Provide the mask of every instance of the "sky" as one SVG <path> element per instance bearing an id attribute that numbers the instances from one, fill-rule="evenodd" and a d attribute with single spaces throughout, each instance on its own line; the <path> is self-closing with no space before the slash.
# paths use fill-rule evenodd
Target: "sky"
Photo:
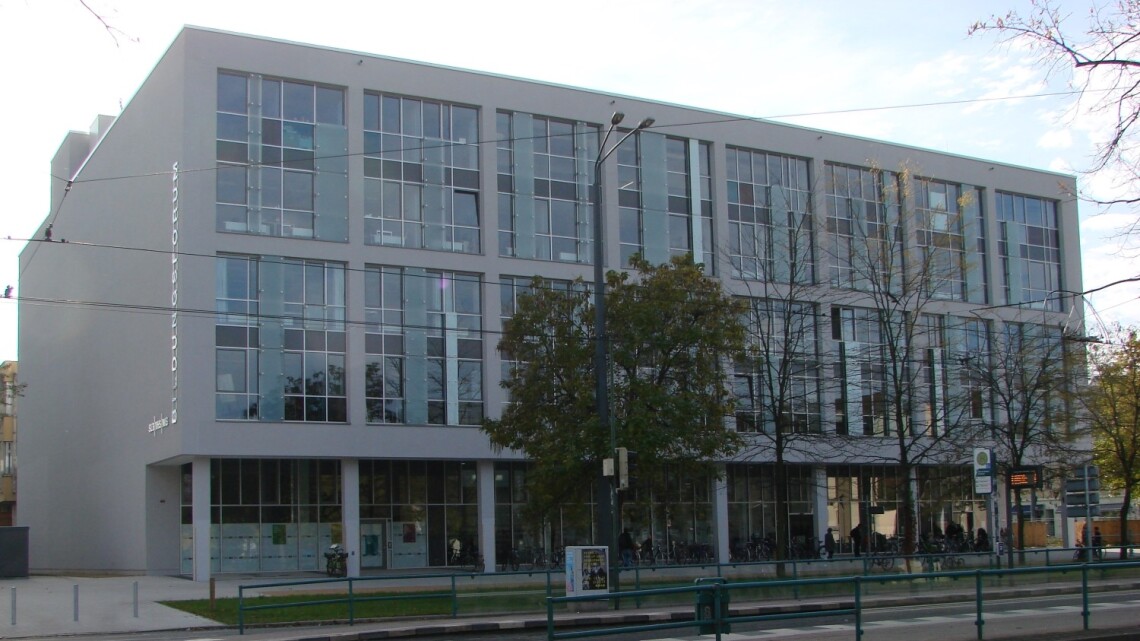
<path id="1" fill-rule="evenodd" d="M 1069 90 L 1066 74 L 1048 75 L 1025 50 L 1001 44 L 994 34 L 967 35 L 971 23 L 1011 9 L 1027 13 L 1028 0 L 862 0 L 773 0 L 577 0 L 573 2 L 328 0 L 312 5 L 249 0 L 0 0 L 0 66 L 7 88 L 0 102 L 0 120 L 8 123 L 0 163 L 4 195 L 0 219 L 0 286 L 13 285 L 14 299 L 0 299 L 0 360 L 17 360 L 18 254 L 49 212 L 50 161 L 69 130 L 87 131 L 98 114 L 118 115 L 185 24 L 494 73 L 771 120 L 1016 165 L 1076 174 L 1081 192 L 1111 198 L 1116 178 L 1108 173 L 1086 176 L 1096 144 L 1106 133 L 1104 120 L 1076 106 L 1073 95 L 1039 96 Z M 1140 274 L 1139 242 L 1125 243 L 1116 232 L 1130 215 L 1080 203 L 1084 291 Z M 1112 286 L 1088 297 L 1088 333 L 1101 335 L 1106 324 L 1140 325 L 1140 284 Z M 1075 27 L 1082 27 L 1087 1 L 1065 1 Z"/>

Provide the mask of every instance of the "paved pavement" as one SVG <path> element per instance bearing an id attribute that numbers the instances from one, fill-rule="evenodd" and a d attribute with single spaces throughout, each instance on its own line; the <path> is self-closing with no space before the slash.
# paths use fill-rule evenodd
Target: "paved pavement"
<path id="1" fill-rule="evenodd" d="M 0 579 L 0 639 L 171 631 L 217 631 L 218 636 L 234 634 L 233 628 L 162 605 L 158 601 L 208 599 L 210 585 L 176 577 L 151 576 L 97 577 L 34 576 L 29 578 Z M 269 630 L 248 628 L 244 638 L 347 641 L 390 638 L 430 634 L 462 635 L 468 633 L 492 633 L 497 630 L 529 628 L 544 631 L 547 622 L 544 613 L 528 613 L 515 616 L 464 617 L 453 619 L 430 619 L 365 622 L 352 626 L 328 625 Z M 559 620 L 580 625 L 614 624 L 633 620 L 640 623 L 687 619 L 692 617 L 692 608 L 639 609 L 558 615 Z M 864 605 L 914 605 L 942 603 L 950 599 L 945 591 L 864 598 Z M 733 615 L 808 607 L 824 607 L 837 601 L 833 598 L 756 604 L 733 603 Z M 264 578 L 241 577 L 215 580 L 214 587 L 217 598 L 237 597 L 238 586 L 270 581 Z M 1052 583 L 1046 585 L 1011 588 L 1020 596 L 1055 594 L 1075 586 Z M 1101 582 L 1094 589 L 1140 589 L 1140 581 L 1128 580 Z M 958 596 L 971 600 L 972 592 L 967 584 Z M 691 638 L 695 631 L 674 630 Z"/>

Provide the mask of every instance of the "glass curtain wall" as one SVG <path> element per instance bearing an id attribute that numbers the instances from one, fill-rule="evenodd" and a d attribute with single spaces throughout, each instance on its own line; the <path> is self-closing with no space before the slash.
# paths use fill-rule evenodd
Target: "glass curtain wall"
<path id="1" fill-rule="evenodd" d="M 211 463 L 210 496 L 210 540 L 211 572 L 316 571 L 323 566 L 323 550 L 334 543 L 343 543 L 340 461 L 329 460 L 214 459 Z M 192 465 L 186 463 L 182 468 L 181 540 L 183 573 L 192 574 L 193 555 L 192 486 Z"/>
<path id="2" fill-rule="evenodd" d="M 775 470 L 773 465 L 734 464 L 726 466 L 728 497 L 728 521 L 730 549 L 739 549 L 739 545 L 748 541 L 757 542 L 765 538 L 774 539 L 776 532 L 776 515 Z M 811 466 L 791 465 L 787 469 L 788 489 L 788 532 L 790 541 L 807 545 L 806 549 L 810 549 L 815 536 L 813 495 L 815 491 L 814 476 Z"/>
<path id="3" fill-rule="evenodd" d="M 447 565 L 450 542 L 457 539 L 465 549 L 478 550 L 478 501 L 475 463 L 470 461 L 404 461 L 360 460 L 360 510 L 362 541 L 362 568 L 438 567 Z"/>

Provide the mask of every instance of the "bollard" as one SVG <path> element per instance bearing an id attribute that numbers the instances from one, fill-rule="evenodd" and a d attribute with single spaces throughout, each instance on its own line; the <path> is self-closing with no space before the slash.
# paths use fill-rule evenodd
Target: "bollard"
<path id="1" fill-rule="evenodd" d="M 212 575 L 209 579 L 209 606 L 211 611 L 214 611 L 216 608 L 216 579 Z"/>
<path id="2" fill-rule="evenodd" d="M 11 591 L 11 625 L 15 626 L 17 621 L 16 612 L 16 603 L 17 599 L 16 592 L 16 588 L 12 586 Z"/>
<path id="3" fill-rule="evenodd" d="M 138 584 L 138 580 L 133 583 L 133 615 L 135 619 L 139 617 Z"/>
<path id="4" fill-rule="evenodd" d="M 78 622 L 79 618 L 79 585 L 74 583 L 73 588 L 73 621 Z"/>

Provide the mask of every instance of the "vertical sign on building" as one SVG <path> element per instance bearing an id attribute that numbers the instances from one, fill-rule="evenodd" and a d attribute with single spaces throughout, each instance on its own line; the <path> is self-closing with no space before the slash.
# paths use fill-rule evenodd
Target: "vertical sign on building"
<path id="1" fill-rule="evenodd" d="M 148 425 L 148 433 L 153 434 L 159 432 L 165 427 L 177 423 L 178 395 L 178 297 L 179 291 L 178 268 L 179 218 L 179 165 L 176 160 L 172 165 L 171 178 L 171 289 L 170 302 L 171 310 L 170 341 L 171 405 L 169 418 L 165 416 L 152 417 L 152 421 Z"/>
<path id="2" fill-rule="evenodd" d="M 993 493 L 993 473 L 992 452 L 987 448 L 974 448 L 973 458 L 975 489 L 975 493 L 988 495 Z"/>
<path id="3" fill-rule="evenodd" d="M 171 407 L 170 424 L 176 424 L 178 419 L 177 413 L 178 393 L 178 295 L 179 291 L 178 268 L 179 216 L 179 166 L 177 160 L 172 167 L 172 174 L 171 215 L 172 229 L 171 240 L 172 244 L 171 257 L 171 365 Z"/>

